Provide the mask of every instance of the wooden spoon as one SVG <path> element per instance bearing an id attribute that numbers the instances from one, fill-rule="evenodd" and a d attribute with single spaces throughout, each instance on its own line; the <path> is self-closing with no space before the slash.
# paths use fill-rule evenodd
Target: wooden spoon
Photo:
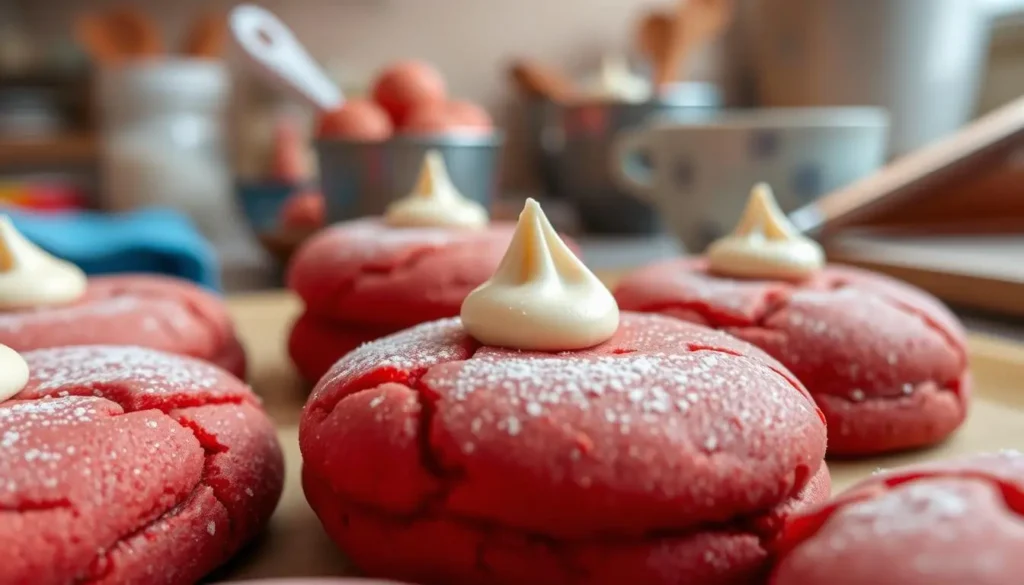
<path id="1" fill-rule="evenodd" d="M 113 30 L 121 40 L 123 49 L 129 57 L 149 57 L 162 54 L 166 51 L 157 25 L 138 9 L 130 7 L 122 7 L 111 12 L 107 18 L 109 30 Z"/>
<path id="2" fill-rule="evenodd" d="M 654 78 L 660 78 L 672 40 L 674 21 L 674 15 L 662 12 L 652 12 L 642 19 L 638 28 L 636 41 L 638 49 L 650 61 Z"/>
<path id="3" fill-rule="evenodd" d="M 669 51 L 666 57 L 665 67 L 661 70 L 655 80 L 657 87 L 661 89 L 677 80 L 678 72 L 697 48 L 706 44 L 721 33 L 731 20 L 734 9 L 733 0 L 683 0 L 677 7 Z"/>
<path id="4" fill-rule="evenodd" d="M 222 56 L 227 40 L 227 19 L 225 15 L 220 13 L 208 13 L 197 19 L 193 24 L 186 38 L 182 53 L 187 56 L 200 59 L 215 59 Z"/>
<path id="5" fill-rule="evenodd" d="M 509 70 L 509 75 L 512 82 L 522 93 L 529 97 L 549 100 L 556 103 L 566 103 L 574 99 L 579 94 L 573 82 L 559 71 L 535 61 L 522 59 L 513 62 Z"/>
<path id="6" fill-rule="evenodd" d="M 105 17 L 93 14 L 80 15 L 76 20 L 74 27 L 76 39 L 86 50 L 97 64 L 108 65 L 118 62 L 126 57 L 118 40 L 109 28 Z"/>

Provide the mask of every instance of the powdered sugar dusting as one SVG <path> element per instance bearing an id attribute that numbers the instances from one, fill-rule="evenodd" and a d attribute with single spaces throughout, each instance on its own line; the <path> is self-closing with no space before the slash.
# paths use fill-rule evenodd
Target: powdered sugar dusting
<path id="1" fill-rule="evenodd" d="M 880 470 L 867 482 L 876 482 L 884 479 L 904 477 L 908 475 L 954 475 L 959 474 L 982 475 L 1017 485 L 1024 491 L 1024 453 L 1014 449 L 1006 449 L 998 451 L 974 454 L 967 456 L 924 463 L 900 468 Z"/>
<path id="2" fill-rule="evenodd" d="M 24 466 L 31 466 L 34 485 L 49 489 L 57 488 L 62 471 L 62 462 L 65 458 L 74 456 L 76 452 L 75 446 L 55 446 L 36 437 L 39 432 L 58 433 L 66 428 L 89 423 L 118 410 L 116 406 L 99 398 L 87 397 L 63 397 L 29 401 L 11 401 L 0 404 L 0 428 L 4 429 L 0 435 L 0 505 L 16 494 L 22 486 L 15 478 L 24 478 Z"/>
<path id="3" fill-rule="evenodd" d="M 152 395 L 183 392 L 213 391 L 223 384 L 226 375 L 215 367 L 200 360 L 133 346 L 78 346 L 31 351 L 24 354 L 32 375 L 24 395 L 38 395 L 61 390 L 92 388 L 97 396 L 104 396 L 104 385 L 129 384 L 142 387 L 141 393 Z"/>
<path id="4" fill-rule="evenodd" d="M 893 310 L 881 297 L 859 289 L 843 288 L 836 290 L 821 290 L 803 289 L 795 291 L 790 297 L 786 312 L 786 317 L 789 326 L 787 330 L 802 331 L 806 337 L 837 344 L 850 342 L 847 336 L 851 331 L 830 326 L 829 322 L 834 320 L 834 309 L 838 304 L 848 317 L 848 322 L 870 323 L 880 314 Z M 897 356 L 886 353 L 886 360 L 893 366 L 897 361 Z"/>
<path id="5" fill-rule="evenodd" d="M 28 327 L 37 327 L 43 325 L 77 324 L 85 316 L 111 319 L 115 319 L 125 314 L 138 311 L 142 304 L 139 298 L 123 296 L 86 303 L 64 307 L 51 307 L 13 312 L 0 313 L 0 332 L 7 333 L 17 333 Z"/>
<path id="6" fill-rule="evenodd" d="M 662 353 L 607 356 L 540 356 L 478 355 L 467 361 L 431 370 L 423 380 L 444 403 L 443 416 L 450 421 L 470 416 L 469 425 L 450 424 L 484 437 L 493 427 L 513 437 L 546 420 L 575 420 L 583 418 L 602 433 L 627 435 L 635 431 L 681 436 L 709 452 L 724 449 L 746 450 L 748 445 L 764 439 L 765 434 L 789 435 L 819 425 L 812 404 L 786 380 L 756 360 L 708 351 L 676 354 Z M 500 417 L 489 416 L 483 411 L 509 413 Z"/>
<path id="7" fill-rule="evenodd" d="M 856 582 L 875 582 L 883 575 L 894 582 L 977 583 L 1012 582 L 993 577 L 1013 571 L 1015 555 L 1024 541 L 1024 529 L 1008 515 L 998 487 L 980 479 L 957 477 L 926 477 L 898 485 L 870 499 L 848 503 L 832 514 L 820 531 L 798 547 L 784 562 L 787 570 L 796 570 L 802 574 L 847 566 L 857 574 Z M 964 551 L 973 543 L 995 544 L 976 550 Z"/>
<path id="8" fill-rule="evenodd" d="M 0 313 L 0 335 L 9 337 L 8 344 L 24 348 L 111 343 L 119 339 L 154 337 L 164 330 L 177 337 L 190 337 L 196 326 L 196 318 L 185 302 L 175 298 L 155 298 L 126 295 L 107 298 L 91 299 L 76 305 Z"/>
<path id="9" fill-rule="evenodd" d="M 5 429 L 0 436 L 0 447 L 14 447 L 21 437 L 24 429 L 36 426 L 44 428 L 89 422 L 94 419 L 99 405 L 109 405 L 109 403 L 99 398 L 85 397 L 60 397 L 29 401 L 13 401 L 0 404 L 0 425 Z"/>
<path id="10" fill-rule="evenodd" d="M 686 303 L 704 303 L 733 314 L 744 315 L 754 307 L 761 305 L 769 290 L 764 281 L 752 281 L 718 278 L 710 278 L 701 273 L 686 273 L 678 272 L 673 274 L 672 278 L 682 280 L 685 285 L 687 294 Z"/>
<path id="11" fill-rule="evenodd" d="M 312 403 L 334 388 L 351 393 L 350 385 L 365 375 L 395 370 L 407 374 L 425 370 L 424 382 L 445 401 L 446 416 L 471 416 L 465 426 L 480 436 L 496 428 L 512 436 L 520 435 L 532 422 L 560 411 L 589 412 L 608 429 L 627 435 L 634 429 L 664 421 L 686 431 L 695 443 L 710 451 L 732 448 L 751 439 L 750 433 L 763 433 L 766 427 L 782 435 L 804 425 L 820 427 L 813 402 L 762 359 L 760 350 L 724 334 L 659 315 L 624 313 L 620 330 L 610 342 L 589 350 L 557 354 L 520 352 L 485 346 L 474 351 L 458 317 L 427 323 L 363 345 L 342 359 L 318 385 Z M 508 411 L 500 416 L 466 407 L 493 402 Z M 700 425 L 678 424 L 685 418 L 702 421 Z M 704 347 L 725 349 L 740 355 L 724 353 Z M 384 375 L 374 383 L 394 378 Z"/>
<path id="12" fill-rule="evenodd" d="M 929 480 L 919 480 L 895 487 L 891 491 L 877 498 L 852 504 L 839 514 L 847 524 L 846 530 L 866 530 L 870 535 L 881 538 L 888 537 L 896 533 L 918 533 L 932 530 L 942 523 L 961 521 L 969 511 L 968 501 L 958 486 L 945 482 Z"/>
<path id="13" fill-rule="evenodd" d="M 335 225 L 322 233 L 308 244 L 309 250 L 329 251 L 332 262 L 349 263 L 374 263 L 407 252 L 414 247 L 425 248 L 438 248 L 452 245 L 484 240 L 511 239 L 511 229 L 507 226 L 497 227 L 493 225 L 487 230 L 471 230 L 434 227 L 390 227 L 377 218 L 365 218 Z"/>
<path id="14" fill-rule="evenodd" d="M 438 364 L 464 359 L 470 356 L 470 341 L 457 317 L 427 323 L 366 343 L 349 353 L 332 368 L 316 387 L 311 402 L 316 400 L 323 390 L 347 385 L 370 372 L 392 369 L 405 372 Z"/>

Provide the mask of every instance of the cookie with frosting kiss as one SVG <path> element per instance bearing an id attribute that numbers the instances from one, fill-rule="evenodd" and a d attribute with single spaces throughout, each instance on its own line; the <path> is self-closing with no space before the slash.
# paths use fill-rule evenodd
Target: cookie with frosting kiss
<path id="1" fill-rule="evenodd" d="M 421 323 L 458 315 L 464 298 L 493 274 L 512 238 L 514 223 L 505 221 L 490 221 L 483 206 L 462 196 L 449 178 L 440 152 L 429 152 L 417 183 L 410 196 L 394 201 L 383 215 L 334 224 L 306 241 L 292 259 L 287 276 L 288 285 L 302 300 L 306 309 L 290 331 L 288 350 L 293 363 L 305 379 L 315 382 L 342 356 L 364 343 Z"/>
<path id="2" fill-rule="evenodd" d="M 830 479 L 824 462 L 825 424 L 807 391 L 782 365 L 755 347 L 719 332 L 668 317 L 619 312 L 609 291 L 566 248 L 534 202 L 528 202 L 504 260 L 493 277 L 466 297 L 461 317 L 430 322 L 366 344 L 338 361 L 313 390 L 299 425 L 305 495 L 329 534 L 353 563 L 369 576 L 427 584 L 656 585 L 687 583 L 717 585 L 757 583 L 768 575 L 768 545 L 791 513 L 828 498 Z"/>
<path id="3" fill-rule="evenodd" d="M 866 456 L 934 445 L 949 436 L 965 421 L 971 386 L 964 330 L 956 318 L 940 301 L 921 290 L 882 275 L 845 266 L 826 264 L 819 246 L 797 233 L 778 209 L 766 186 L 757 186 L 736 232 L 711 246 L 705 256 L 670 260 L 647 266 L 624 277 L 614 292 L 622 309 L 662 314 L 722 330 L 759 346 L 781 362 L 805 384 L 828 419 L 830 456 Z"/>

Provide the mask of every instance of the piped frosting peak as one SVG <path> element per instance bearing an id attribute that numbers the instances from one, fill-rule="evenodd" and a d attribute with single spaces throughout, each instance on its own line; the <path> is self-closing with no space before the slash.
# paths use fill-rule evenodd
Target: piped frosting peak
<path id="1" fill-rule="evenodd" d="M 487 345 L 539 351 L 568 351 L 595 346 L 609 339 L 618 328 L 619 312 L 615 299 L 601 281 L 579 260 L 554 229 L 536 201 L 528 199 L 506 253 L 492 278 L 469 294 L 462 305 L 461 316 L 465 328 L 477 340 Z"/>
<path id="2" fill-rule="evenodd" d="M 417 181 L 411 194 L 390 204 L 384 214 L 385 223 L 398 227 L 427 227 L 478 228 L 486 226 L 489 220 L 487 212 L 482 205 L 463 196 L 458 190 L 449 176 L 443 155 L 438 151 L 430 149 L 425 156 Z"/>
<path id="3" fill-rule="evenodd" d="M 754 186 L 741 219 L 732 233 L 711 244 L 707 251 L 709 266 L 713 272 L 732 277 L 795 280 L 806 278 L 821 269 L 825 263 L 825 253 L 818 243 L 802 235 L 788 220 L 779 207 L 769 186 L 763 183 Z"/>

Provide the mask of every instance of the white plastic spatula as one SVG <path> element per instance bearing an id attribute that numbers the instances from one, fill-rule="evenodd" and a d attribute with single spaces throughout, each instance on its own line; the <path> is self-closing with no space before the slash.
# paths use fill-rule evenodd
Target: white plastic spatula
<path id="1" fill-rule="evenodd" d="M 341 90 L 332 82 L 299 42 L 289 28 L 270 12 L 258 6 L 243 4 L 232 9 L 229 16 L 229 26 L 236 43 L 261 73 L 321 111 L 327 112 L 339 108 L 345 99 Z"/>

